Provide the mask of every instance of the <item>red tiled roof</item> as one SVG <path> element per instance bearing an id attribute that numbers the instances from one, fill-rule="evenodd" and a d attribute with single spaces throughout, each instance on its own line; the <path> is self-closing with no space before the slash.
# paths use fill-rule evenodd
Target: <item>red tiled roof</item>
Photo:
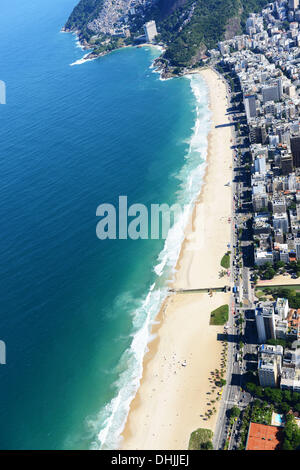
<path id="1" fill-rule="evenodd" d="M 274 426 L 252 423 L 251 421 L 249 429 L 246 450 L 279 450 L 281 445 L 282 439 L 282 428 Z"/>
<path id="2" fill-rule="evenodd" d="M 288 319 L 288 323 L 290 327 L 292 327 L 297 328 L 300 324 L 300 309 L 291 309 L 289 310 Z M 293 316 L 296 312 L 297 314 L 296 318 L 293 318 Z"/>

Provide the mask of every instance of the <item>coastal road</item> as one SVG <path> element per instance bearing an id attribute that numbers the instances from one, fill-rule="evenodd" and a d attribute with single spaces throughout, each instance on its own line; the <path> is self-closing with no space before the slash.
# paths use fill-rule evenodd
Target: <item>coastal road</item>
<path id="1" fill-rule="evenodd" d="M 247 368 L 247 363 L 243 360 L 238 360 L 246 353 L 255 353 L 255 344 L 244 345 L 244 350 L 240 351 L 240 334 L 244 336 L 244 340 L 247 335 L 250 344 L 253 340 L 253 318 L 251 325 L 244 321 L 241 327 L 238 320 L 239 316 L 239 312 L 251 311 L 253 304 L 253 291 L 250 280 L 250 268 L 243 266 L 240 267 L 239 234 L 239 228 L 244 225 L 244 217 L 238 211 L 238 202 L 242 200 L 242 195 L 245 190 L 245 186 L 237 176 L 241 167 L 241 157 L 236 154 L 233 160 L 232 185 L 232 213 L 231 248 L 232 253 L 231 260 L 231 286 L 241 286 L 239 293 L 232 293 L 230 300 L 229 310 L 228 333 L 228 348 L 226 385 L 222 397 L 213 440 L 214 449 L 219 450 L 224 448 L 226 441 L 229 428 L 230 409 L 235 405 L 242 410 L 251 402 L 251 396 L 247 393 L 242 391 L 242 385 L 243 375 Z M 238 421 L 233 427 L 232 433 L 228 448 L 231 450 L 238 447 L 240 422 Z M 237 140 L 233 130 L 233 135 L 234 149 Z M 239 305 L 244 300 L 244 308 Z"/>
<path id="2" fill-rule="evenodd" d="M 239 294 L 232 293 L 230 301 L 228 328 L 228 349 L 226 385 L 222 397 L 213 440 L 214 449 L 219 450 L 224 449 L 229 429 L 230 409 L 236 404 L 242 411 L 252 400 L 251 395 L 246 392 L 242 392 L 243 378 L 246 371 L 257 366 L 257 343 L 255 322 L 253 314 L 254 293 L 250 280 L 251 272 L 249 268 L 242 264 L 240 268 L 239 227 L 247 227 L 248 214 L 243 210 L 242 200 L 249 189 L 247 180 L 240 180 L 242 169 L 242 157 L 236 153 L 233 159 L 232 198 L 233 203 L 232 210 L 232 224 L 231 247 L 232 254 L 231 259 L 231 286 L 241 286 Z M 228 449 L 230 450 L 237 449 L 239 441 L 240 420 L 238 420 L 233 427 Z M 251 245 L 251 241 L 247 236 L 247 241 L 241 241 L 241 247 Z M 239 325 L 238 315 L 244 313 L 243 326 Z M 243 350 L 238 349 L 242 333 L 244 345 Z M 233 135 L 234 149 L 236 149 L 237 138 Z M 249 261 L 247 257 L 243 261 L 248 265 Z M 243 307 L 240 307 L 240 302 L 243 302 Z M 237 311 L 241 312 L 234 315 Z"/>
<path id="3" fill-rule="evenodd" d="M 213 442 L 214 450 L 223 449 L 226 441 L 229 423 L 229 411 L 233 405 L 238 404 L 240 395 L 241 374 L 239 361 L 237 360 L 238 352 L 238 331 L 239 327 L 235 324 L 235 314 L 240 301 L 238 293 L 231 293 L 229 307 L 228 334 L 227 368 L 226 385 L 224 388 L 214 433 Z M 232 214 L 231 247 L 232 257 L 231 255 L 230 280 L 231 286 L 236 285 L 239 278 L 240 269 L 239 263 L 235 257 L 235 251 L 234 247 L 238 247 L 238 232 L 236 212 L 236 202 L 239 196 L 239 183 L 235 181 L 235 169 L 233 163 L 232 176 Z M 231 104 L 231 98 L 228 85 L 226 82 L 228 98 L 228 108 Z M 236 142 L 236 136 L 232 127 L 234 147 Z M 239 165 L 239 157 L 234 165 Z"/>

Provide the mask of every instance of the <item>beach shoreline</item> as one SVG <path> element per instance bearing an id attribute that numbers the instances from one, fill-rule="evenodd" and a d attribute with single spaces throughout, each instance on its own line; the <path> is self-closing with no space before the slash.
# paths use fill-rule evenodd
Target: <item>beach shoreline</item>
<path id="1" fill-rule="evenodd" d="M 143 374 L 137 394 L 131 403 L 129 414 L 122 436 L 121 449 L 187 449 L 191 432 L 200 427 L 214 429 L 218 408 L 218 389 L 213 387 L 212 372 L 221 367 L 224 344 L 217 338 L 223 331 L 223 327 L 209 326 L 211 310 L 229 302 L 229 294 L 215 292 L 212 297 L 207 294 L 189 294 L 175 293 L 168 297 L 158 315 L 151 333 L 155 338 L 149 345 L 143 364 Z M 223 81 L 215 71 L 208 68 L 199 72 L 208 87 L 211 118 L 205 174 L 201 189 L 185 231 L 185 236 L 177 263 L 175 277 L 172 287 L 176 290 L 223 287 L 230 282 L 228 277 L 219 277 L 221 258 L 225 253 L 230 242 L 231 188 L 227 183 L 231 180 L 232 151 L 230 143 L 232 139 L 230 121 L 227 115 L 227 90 Z M 214 407 L 213 416 L 208 420 L 205 413 Z M 213 398 L 213 404 L 209 401 Z"/>
<path id="2" fill-rule="evenodd" d="M 144 43 L 137 45 L 130 44 L 128 45 L 123 45 L 115 49 L 111 50 L 104 51 L 100 53 L 95 53 L 93 50 L 93 45 L 87 42 L 82 43 L 80 40 L 80 30 L 70 30 L 63 27 L 60 31 L 60 33 L 66 33 L 74 35 L 76 39 L 77 44 L 82 51 L 88 51 L 80 58 L 70 64 L 69 66 L 80 65 L 86 62 L 90 62 L 110 54 L 113 52 L 119 51 L 125 49 L 131 48 L 135 48 L 152 47 L 158 49 L 161 53 L 165 52 L 165 48 L 161 45 L 152 43 Z M 161 74 L 163 72 L 157 68 L 157 72 Z"/>

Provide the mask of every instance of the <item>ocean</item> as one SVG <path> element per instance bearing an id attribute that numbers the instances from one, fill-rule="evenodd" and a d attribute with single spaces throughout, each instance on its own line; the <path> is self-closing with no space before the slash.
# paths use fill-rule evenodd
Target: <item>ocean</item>
<path id="1" fill-rule="evenodd" d="M 6 105 L 0 105 L 1 178 L 0 209 L 2 233 L 0 244 L 0 339 L 6 342 L 7 363 L 0 366 L 0 449 L 108 449 L 117 448 L 131 400 L 137 389 L 142 373 L 142 361 L 150 336 L 151 326 L 167 293 L 167 280 L 172 277 L 183 237 L 183 230 L 194 200 L 200 189 L 204 172 L 209 126 L 208 92 L 205 84 L 198 75 L 163 81 L 150 65 L 160 52 L 154 47 L 122 49 L 97 60 L 70 66 L 82 58 L 86 52 L 81 50 L 75 35 L 59 32 L 77 0 L 12 0 L 1 4 L 0 31 L 0 79 L 6 83 Z M 182 216 L 170 230 L 166 240 L 100 240 L 96 235 L 97 207 L 105 202 L 117 206 L 120 195 L 127 196 L 129 204 L 180 204 L 186 208 Z"/>

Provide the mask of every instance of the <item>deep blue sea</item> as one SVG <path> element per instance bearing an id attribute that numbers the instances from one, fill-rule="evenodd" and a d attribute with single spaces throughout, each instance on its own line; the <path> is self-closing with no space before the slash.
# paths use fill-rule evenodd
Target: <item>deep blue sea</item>
<path id="1" fill-rule="evenodd" d="M 7 105 L 0 105 L 0 148 L 1 166 L 0 207 L 1 229 L 0 252 L 0 337 L 7 345 L 7 364 L 0 366 L 0 449 L 104 449 L 116 447 L 129 407 L 142 373 L 142 360 L 149 338 L 150 327 L 166 294 L 166 280 L 171 274 L 179 252 L 187 209 L 183 218 L 171 229 L 167 240 L 99 240 L 96 235 L 96 208 L 103 203 L 117 204 L 119 195 L 127 195 L 129 204 L 175 203 L 190 204 L 199 190 L 204 169 L 209 121 L 206 87 L 199 77 L 162 81 L 150 65 L 159 52 L 156 48 L 128 48 L 84 64 L 69 66 L 86 54 L 78 46 L 75 36 L 59 32 L 78 0 L 2 0 L 1 5 L 0 28 L 0 79 L 5 81 L 7 89 Z"/>

